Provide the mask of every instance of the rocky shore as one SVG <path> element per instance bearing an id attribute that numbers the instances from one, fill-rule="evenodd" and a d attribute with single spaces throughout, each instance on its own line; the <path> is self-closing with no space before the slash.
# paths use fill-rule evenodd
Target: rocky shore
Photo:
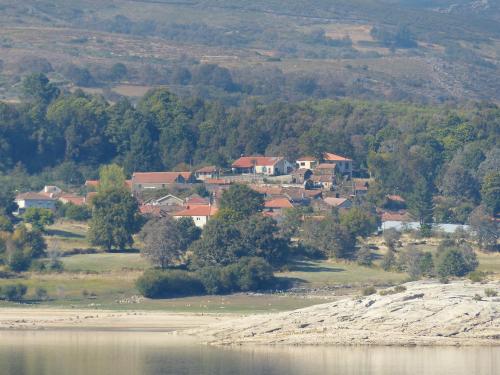
<path id="1" fill-rule="evenodd" d="M 206 343 L 218 345 L 261 344 L 272 345 L 393 345 L 402 346 L 425 345 L 500 345 L 500 297 L 484 292 L 488 289 L 495 291 L 500 295 L 500 282 L 492 282 L 483 284 L 466 281 L 456 281 L 446 284 L 428 281 L 406 283 L 403 288 L 389 290 L 389 294 L 384 295 L 376 294 L 360 297 L 350 298 L 289 312 L 250 316 L 233 320 L 228 320 L 202 328 L 186 331 L 191 335 L 197 336 Z"/>

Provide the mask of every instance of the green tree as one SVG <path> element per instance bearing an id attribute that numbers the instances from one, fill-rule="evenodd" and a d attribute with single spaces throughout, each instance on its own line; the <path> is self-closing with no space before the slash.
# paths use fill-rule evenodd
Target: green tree
<path id="1" fill-rule="evenodd" d="M 408 209 L 413 218 L 419 221 L 421 232 L 429 236 L 433 221 L 433 198 L 432 191 L 428 184 L 424 179 L 420 178 L 415 184 L 413 190 L 408 199 Z"/>
<path id="2" fill-rule="evenodd" d="M 472 271 L 477 267 L 477 263 L 473 263 L 467 262 L 463 252 L 456 248 L 449 248 L 442 253 L 439 257 L 436 264 L 437 272 L 440 277 L 457 276 L 461 277 Z"/>
<path id="3" fill-rule="evenodd" d="M 469 217 L 469 223 L 471 227 L 473 236 L 481 249 L 490 250 L 494 250 L 500 237 L 500 226 L 498 222 L 492 218 L 489 211 L 483 206 L 481 205 L 474 209 Z"/>
<path id="4" fill-rule="evenodd" d="M 148 259 L 154 266 L 162 269 L 166 269 L 180 262 L 182 257 L 185 253 L 186 248 L 183 245 L 185 241 L 175 219 L 168 217 L 149 220 L 143 227 L 139 235 L 142 242 L 141 255 Z"/>
<path id="5" fill-rule="evenodd" d="M 111 189 L 99 192 L 92 200 L 92 216 L 90 223 L 88 234 L 90 242 L 94 245 L 100 246 L 109 251 L 113 249 L 123 249 L 133 244 L 133 240 L 132 235 L 140 230 L 142 219 L 139 214 L 138 209 L 138 204 L 135 198 L 123 189 Z"/>
<path id="6" fill-rule="evenodd" d="M 379 225 L 379 219 L 377 215 L 372 213 L 368 209 L 360 207 L 354 207 L 349 210 L 340 213 L 340 224 L 344 225 L 354 236 L 358 236 L 365 237 L 372 235 L 378 229 Z"/>
<path id="7" fill-rule="evenodd" d="M 481 192 L 482 202 L 483 206 L 486 207 L 493 216 L 500 214 L 500 172 L 495 172 L 486 175 L 483 181 Z"/>
<path id="8" fill-rule="evenodd" d="M 350 231 L 348 228 L 340 224 L 332 217 L 328 217 L 322 220 L 316 220 L 310 219 L 305 221 L 303 226 L 302 237 L 303 240 L 306 245 L 316 248 L 325 254 L 326 256 L 339 259 L 350 259 L 354 256 L 356 248 L 356 238 Z"/>
<path id="9" fill-rule="evenodd" d="M 47 105 L 55 99 L 59 94 L 59 90 L 57 87 L 50 83 L 48 78 L 42 73 L 34 73 L 25 77 L 22 82 L 22 91 L 25 98 L 32 100 L 44 105 Z"/>
<path id="10" fill-rule="evenodd" d="M 123 169 L 119 166 L 115 164 L 109 164 L 111 165 L 106 165 L 100 168 L 99 175 L 99 192 L 106 192 L 112 190 L 124 190 L 126 178 Z"/>
<path id="11" fill-rule="evenodd" d="M 225 209 L 233 211 L 242 218 L 248 217 L 254 214 L 254 213 L 262 211 L 264 204 L 264 198 L 261 194 L 251 189 L 245 185 L 237 184 L 232 186 L 223 192 L 219 205 L 221 209 Z"/>
<path id="12" fill-rule="evenodd" d="M 54 224 L 55 216 L 52 211 L 47 209 L 30 207 L 25 212 L 23 216 L 24 220 L 32 225 L 34 229 L 44 232 L 46 226 Z"/>

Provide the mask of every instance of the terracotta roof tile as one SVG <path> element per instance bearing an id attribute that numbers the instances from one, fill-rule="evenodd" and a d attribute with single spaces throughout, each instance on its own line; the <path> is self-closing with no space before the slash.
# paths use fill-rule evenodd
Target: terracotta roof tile
<path id="1" fill-rule="evenodd" d="M 218 210 L 216 207 L 209 205 L 201 205 L 199 206 L 194 206 L 192 207 L 188 206 L 185 210 L 181 211 L 175 213 L 174 216 L 181 217 L 207 216 L 212 216 L 216 214 Z"/>
<path id="2" fill-rule="evenodd" d="M 42 200 L 53 201 L 56 199 L 54 199 L 49 196 L 45 194 L 41 194 L 36 192 L 28 192 L 20 194 L 16 195 L 16 200 Z"/>
<path id="3" fill-rule="evenodd" d="M 338 155 L 331 153 L 325 152 L 323 156 L 323 159 L 327 161 L 352 161 L 352 159 L 347 158 L 343 156 Z"/>
<path id="4" fill-rule="evenodd" d="M 284 158 L 280 157 L 274 157 L 254 156 L 247 156 L 237 159 L 232 165 L 233 168 L 251 168 L 256 165 L 259 166 L 274 166 L 278 162 Z"/>
<path id="5" fill-rule="evenodd" d="M 291 202 L 286 198 L 276 198 L 265 202 L 265 207 L 268 208 L 284 209 L 285 208 L 293 208 L 293 206 Z"/>

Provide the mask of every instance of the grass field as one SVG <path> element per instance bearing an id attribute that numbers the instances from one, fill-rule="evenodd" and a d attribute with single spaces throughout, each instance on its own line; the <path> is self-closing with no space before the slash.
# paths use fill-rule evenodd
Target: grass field
<path id="1" fill-rule="evenodd" d="M 380 287 L 404 282 L 409 279 L 406 273 L 384 272 L 379 264 L 385 248 L 381 237 L 369 238 L 369 243 L 374 249 L 375 262 L 373 267 L 362 267 L 355 263 L 329 260 L 321 261 L 296 261 L 290 265 L 288 270 L 275 274 L 279 278 L 290 281 L 297 287 L 308 292 L 294 290 L 262 294 L 256 293 L 245 293 L 223 296 L 202 296 L 157 300 L 152 300 L 141 297 L 135 287 L 135 281 L 150 264 L 136 252 L 106 253 L 102 252 L 64 256 L 60 258 L 64 266 L 64 273 L 25 273 L 21 277 L 10 279 L 0 279 L 0 286 L 19 282 L 28 286 L 27 302 L 22 306 L 33 307 L 55 307 L 130 310 L 157 310 L 179 312 L 211 312 L 252 313 L 290 310 L 330 301 L 346 295 L 357 294 L 362 287 L 374 285 Z M 55 246 L 66 252 L 75 248 L 89 248 L 86 238 L 87 224 L 66 221 L 57 223 L 49 227 L 46 238 L 49 246 Z M 500 254 L 491 254 L 479 252 L 480 270 L 494 273 L 492 277 L 500 276 Z M 440 240 L 436 238 L 432 238 L 413 246 L 425 251 L 435 252 Z M 37 288 L 43 288 L 48 292 L 49 300 L 31 303 Z M 402 239 L 405 246 L 416 241 L 405 235 Z M 0 306 L 14 306 L 14 303 L 0 301 Z"/>

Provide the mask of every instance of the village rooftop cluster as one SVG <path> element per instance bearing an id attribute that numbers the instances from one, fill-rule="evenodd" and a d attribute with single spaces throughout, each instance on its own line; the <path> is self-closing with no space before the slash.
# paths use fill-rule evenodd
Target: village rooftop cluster
<path id="1" fill-rule="evenodd" d="M 272 217 L 279 222 L 285 210 L 299 206 L 310 206 L 316 213 L 330 209 L 347 210 L 362 202 L 370 187 L 370 180 L 365 178 L 354 178 L 355 168 L 352 158 L 325 152 L 321 158 L 306 156 L 298 158 L 294 163 L 277 156 L 243 156 L 238 159 L 226 170 L 213 166 L 207 166 L 194 171 L 134 172 L 129 180 L 125 181 L 128 188 L 138 201 L 141 214 L 150 217 L 164 217 L 168 215 L 176 218 L 191 217 L 197 227 L 202 228 L 218 210 L 218 203 L 223 192 L 233 184 L 245 184 L 265 197 L 264 214 Z M 66 192 L 56 186 L 47 186 L 40 192 L 28 192 L 17 195 L 15 200 L 18 206 L 17 215 L 22 214 L 28 207 L 56 210 L 56 202 L 69 203 L 79 206 L 89 204 L 99 186 L 99 180 L 87 180 L 84 187 L 85 195 Z M 404 199 L 398 195 L 388 195 L 386 209 L 378 211 L 382 221 L 408 221 L 408 216 Z M 201 184 L 204 188 L 205 197 L 195 193 L 182 199 L 169 191 L 182 191 Z"/>

